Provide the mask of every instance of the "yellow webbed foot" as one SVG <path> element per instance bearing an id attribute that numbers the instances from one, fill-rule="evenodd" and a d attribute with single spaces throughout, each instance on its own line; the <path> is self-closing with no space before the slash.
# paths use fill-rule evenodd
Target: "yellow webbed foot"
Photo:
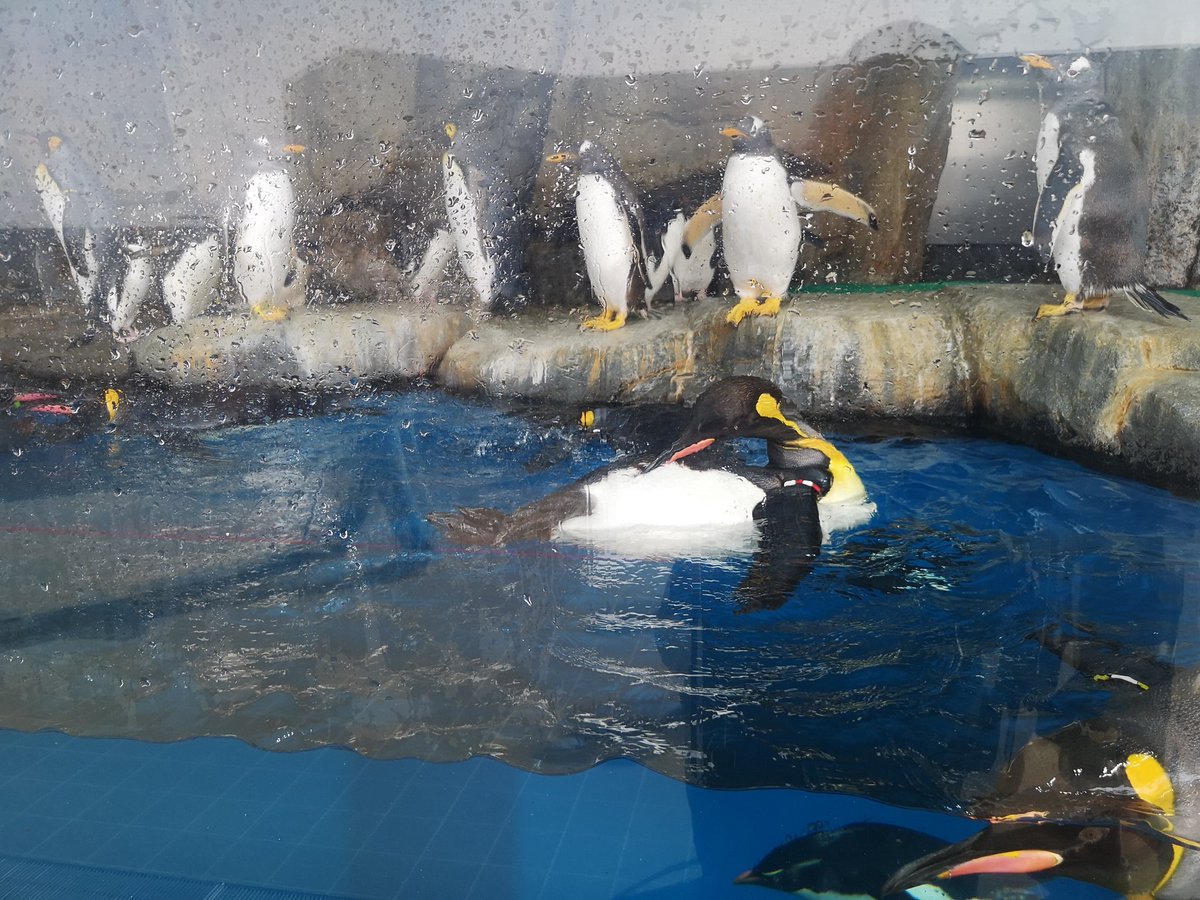
<path id="1" fill-rule="evenodd" d="M 264 321 L 269 322 L 278 322 L 286 318 L 290 311 L 289 307 L 282 305 L 272 303 L 269 301 L 261 301 L 251 307 L 252 313 Z"/>
<path id="2" fill-rule="evenodd" d="M 587 319 L 579 326 L 581 330 L 611 331 L 623 327 L 626 322 L 626 315 L 613 310 L 606 310 L 601 315 Z"/>
<path id="3" fill-rule="evenodd" d="M 1067 294 L 1062 302 L 1058 304 L 1044 304 L 1039 307 L 1034 317 L 1034 321 L 1045 318 L 1066 316 L 1082 308 L 1082 304 L 1078 301 L 1076 294 Z"/>
<path id="4" fill-rule="evenodd" d="M 781 306 L 781 297 L 769 297 L 761 300 L 754 298 L 743 298 L 727 313 L 726 320 L 728 324 L 736 326 L 747 316 L 773 317 L 779 313 Z"/>

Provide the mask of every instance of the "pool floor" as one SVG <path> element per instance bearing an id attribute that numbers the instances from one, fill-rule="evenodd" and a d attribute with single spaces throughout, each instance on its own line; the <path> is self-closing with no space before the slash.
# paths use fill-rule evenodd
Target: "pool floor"
<path id="1" fill-rule="evenodd" d="M 865 799 L 792 790 L 718 791 L 690 787 L 625 760 L 610 761 L 578 775 L 542 777 L 484 757 L 454 764 L 372 760 L 337 747 L 289 754 L 258 750 L 234 739 L 204 738 L 168 744 L 0 730 L 0 897 L 262 898 L 310 897 L 401 898 L 704 898 L 773 896 L 763 889 L 733 886 L 732 880 L 774 847 L 814 827 L 830 829 L 861 820 L 903 825 L 949 840 L 959 840 L 976 827 L 957 817 L 895 808 Z M 1110 894 L 1058 881 L 1053 897 L 1106 897 Z"/>

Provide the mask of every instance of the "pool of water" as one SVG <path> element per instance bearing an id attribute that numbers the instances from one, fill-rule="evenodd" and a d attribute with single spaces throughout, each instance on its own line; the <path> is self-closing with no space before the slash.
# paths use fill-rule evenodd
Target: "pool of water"
<path id="1" fill-rule="evenodd" d="M 460 505 L 515 508 L 614 459 L 613 444 L 578 433 L 570 410 L 520 415 L 422 390 L 344 399 L 317 414 L 242 425 L 224 405 L 195 422 L 159 398 L 130 398 L 137 418 L 116 430 L 0 434 L 6 476 L 0 484 L 0 580 L 7 595 L 0 624 L 0 725 L 13 730 L 155 742 L 226 735 L 271 752 L 345 746 L 371 761 L 459 762 L 487 756 L 529 776 L 603 773 L 605 760 L 625 759 L 695 789 L 782 789 L 783 795 L 855 797 L 937 814 L 960 810 L 989 786 L 997 768 L 1032 735 L 1102 711 L 1107 692 L 1082 683 L 1026 635 L 1046 623 L 1089 629 L 1136 652 L 1183 664 L 1196 663 L 1197 503 L 1007 443 L 948 435 L 855 433 L 838 438 L 879 508 L 869 524 L 831 535 L 810 574 L 779 609 L 745 610 L 732 599 L 751 562 L 746 552 L 632 559 L 600 549 L 545 542 L 485 550 L 450 547 L 425 518 Z M 798 800 L 794 823 L 776 805 L 761 832 L 761 852 L 817 823 Z M 743 798 L 751 817 L 756 791 L 698 793 Z M 609 880 L 595 895 L 637 891 Z M 744 836 L 747 824 L 730 811 L 726 827 Z M 655 441 L 654 417 L 633 432 Z"/>

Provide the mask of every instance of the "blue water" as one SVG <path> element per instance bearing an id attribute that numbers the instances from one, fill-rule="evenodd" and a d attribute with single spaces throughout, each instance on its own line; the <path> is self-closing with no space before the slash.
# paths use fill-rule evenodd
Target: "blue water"
<path id="1" fill-rule="evenodd" d="M 0 491 L 0 583 L 8 585 L 0 631 L 0 724 L 13 729 L 153 742 L 224 734 L 270 751 L 349 746 L 377 767 L 494 757 L 539 785 L 573 783 L 538 776 L 609 771 L 603 759 L 634 759 L 667 779 L 633 768 L 638 783 L 793 790 L 798 813 L 788 822 L 787 801 L 758 807 L 762 792 L 686 790 L 674 809 L 648 814 L 630 799 L 616 816 L 656 848 L 655 815 L 695 831 L 668 881 L 647 892 L 619 864 L 582 880 L 599 896 L 672 896 L 727 896 L 728 880 L 786 837 L 865 816 L 901 823 L 914 814 L 843 798 L 856 797 L 937 813 L 959 811 L 988 787 L 996 769 L 1031 736 L 1100 712 L 1107 698 L 1024 636 L 1045 623 L 1085 627 L 1136 652 L 1184 664 L 1196 663 L 1196 503 L 1003 442 L 948 436 L 836 436 L 880 508 L 870 524 L 832 536 L 809 575 L 780 609 L 743 614 L 730 599 L 750 563 L 748 557 L 632 560 L 568 545 L 530 544 L 497 550 L 463 550 L 445 545 L 424 518 L 459 505 L 515 508 L 615 458 L 613 447 L 572 428 L 573 411 L 523 417 L 429 391 L 351 397 L 325 415 L 230 427 L 236 411 L 182 426 L 160 399 L 118 430 L 14 439 Z M 491 896 L 559 896 L 558 852 L 576 846 L 560 834 L 552 856 L 542 847 L 530 879 Z M 338 883 L 278 881 L 289 867 L 283 857 L 248 881 L 324 892 Z M 338 888 L 360 896 L 418 896 L 394 878 L 377 888 Z M 150 869 L 234 881 L 213 859 L 206 869 Z M 247 749 L 267 772 L 276 761 L 305 758 Z M 960 818 L 940 817 L 947 840 L 971 830 Z M 727 796 L 720 813 L 688 814 L 711 800 Z M 40 860 L 53 835 L 25 849 Z M 814 814 L 810 792 L 833 796 Z"/>

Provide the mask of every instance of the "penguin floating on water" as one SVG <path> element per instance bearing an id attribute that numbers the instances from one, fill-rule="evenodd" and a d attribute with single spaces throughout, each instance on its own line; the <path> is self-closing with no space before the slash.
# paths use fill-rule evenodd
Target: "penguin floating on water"
<path id="1" fill-rule="evenodd" d="M 645 226 L 640 202 L 635 189 L 611 154 L 596 141 L 583 141 L 577 154 L 562 152 L 546 156 L 546 162 L 560 164 L 577 159 L 576 210 L 581 241 L 590 285 L 603 310 L 601 315 L 587 319 L 580 325 L 583 330 L 609 331 L 623 327 L 631 313 L 637 312 L 646 317 L 650 310 L 646 289 L 650 282 L 646 264 Z"/>
<path id="2" fill-rule="evenodd" d="M 459 544 L 494 546 L 529 540 L 558 540 L 605 547 L 632 554 L 654 553 L 660 548 L 716 551 L 758 543 L 753 563 L 737 594 L 743 610 L 781 606 L 812 566 L 827 528 L 844 527 L 873 513 L 860 479 L 847 457 L 800 420 L 775 384 L 756 377 L 731 377 L 709 386 L 696 401 L 688 427 L 664 452 L 620 460 L 509 514 L 495 509 L 465 509 L 429 517 L 448 538 Z M 759 438 L 768 441 L 768 465 L 752 466 L 718 453 L 700 453 L 725 438 Z M 854 516 L 826 517 L 838 505 L 856 511 Z"/>
<path id="3" fill-rule="evenodd" d="M 1120 292 L 1142 309 L 1167 317 L 1187 318 L 1180 309 L 1145 283 L 1144 264 L 1148 210 L 1148 195 L 1142 163 L 1133 144 L 1114 111 L 1100 96 L 1098 74 L 1087 57 L 1079 57 L 1061 72 L 1045 56 L 1025 55 L 1021 59 L 1035 71 L 1057 73 L 1053 100 L 1048 106 L 1039 132 L 1036 167 L 1040 190 L 1035 213 L 1034 240 L 1047 250 L 1067 295 L 1061 303 L 1040 305 L 1035 319 L 1106 309 L 1111 294 Z"/>
<path id="4" fill-rule="evenodd" d="M 465 133 L 453 123 L 447 123 L 443 130 L 450 144 L 442 156 L 442 173 L 446 210 L 459 262 L 474 289 L 481 312 L 491 312 L 502 300 L 512 304 L 523 292 L 522 281 L 524 270 L 517 187 L 503 172 L 479 134 L 474 132 Z"/>
<path id="5" fill-rule="evenodd" d="M 1099 885 L 1131 899 L 1190 900 L 1200 896 L 1200 699 L 1197 671 L 1173 670 L 1165 675 L 1162 664 L 1131 667 L 1108 643 L 1087 639 L 1064 639 L 1054 628 L 1031 635 L 1068 664 L 1113 688 L 1114 696 L 1103 718 L 1074 723 L 1027 744 L 1004 769 L 993 792 L 972 806 L 970 814 L 990 823 L 971 838 L 907 864 L 888 881 L 887 890 L 898 891 L 927 882 L 941 883 L 965 875 L 1018 873 L 1066 877 Z"/>
<path id="6" fill-rule="evenodd" d="M 266 138 L 256 140 L 254 169 L 247 182 L 234 244 L 234 282 L 253 314 L 266 321 L 277 322 L 285 318 L 292 308 L 304 305 L 308 267 L 298 254 L 294 234 L 296 218 L 296 195 L 287 160 L 305 151 L 305 147 L 298 144 L 285 145 L 276 152 Z"/>
<path id="7" fill-rule="evenodd" d="M 835 185 L 810 179 L 803 171 L 796 177 L 787 170 L 764 122 L 756 116 L 748 116 L 722 133 L 733 140 L 733 151 L 726 165 L 721 192 L 704 203 L 690 219 L 682 244 L 689 252 L 718 220 L 722 223 L 725 260 L 739 301 L 727 314 L 727 322 L 736 326 L 747 316 L 776 316 L 795 271 L 804 234 L 799 210 L 833 213 L 878 229 L 878 220 L 872 207 L 856 196 Z"/>

